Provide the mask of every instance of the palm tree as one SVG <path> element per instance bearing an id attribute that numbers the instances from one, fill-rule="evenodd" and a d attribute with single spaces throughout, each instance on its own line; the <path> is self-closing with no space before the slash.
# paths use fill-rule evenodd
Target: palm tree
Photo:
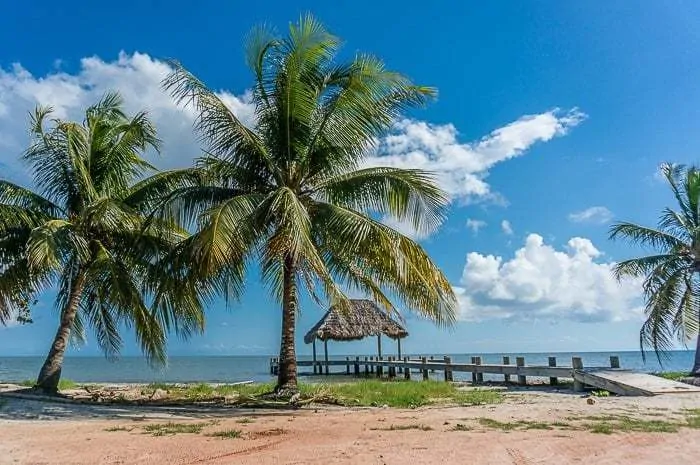
<path id="1" fill-rule="evenodd" d="M 640 332 L 640 344 L 644 353 L 644 347 L 652 347 L 659 358 L 665 351 L 672 348 L 675 340 L 687 341 L 698 333 L 700 310 L 700 289 L 698 280 L 700 269 L 700 168 L 677 165 L 663 164 L 661 170 L 673 193 L 678 204 L 678 209 L 665 208 L 662 212 L 656 229 L 625 222 L 618 223 L 612 226 L 610 235 L 612 239 L 622 238 L 632 243 L 653 249 L 655 254 L 623 261 L 615 266 L 614 273 L 619 280 L 630 277 L 644 279 L 643 289 L 646 302 L 645 308 L 646 318 Z M 691 372 L 692 376 L 700 376 L 700 340 L 698 338 L 694 364 Z"/>
<path id="2" fill-rule="evenodd" d="M 98 104 L 87 108 L 83 124 L 55 119 L 51 128 L 44 128 L 52 109 L 38 106 L 31 118 L 32 143 L 22 157 L 33 171 L 37 192 L 0 179 L 0 314 L 4 320 L 25 307 L 29 299 L 48 288 L 57 288 L 55 305 L 60 314 L 60 323 L 46 360 L 38 376 L 36 387 L 50 393 L 57 392 L 65 350 L 70 339 L 82 340 L 86 324 L 93 328 L 98 344 L 108 356 L 116 355 L 122 344 L 119 329 L 132 326 L 144 353 L 152 362 L 164 362 L 166 333 L 171 328 L 183 336 L 202 329 L 203 317 L 197 287 L 187 276 L 186 270 L 178 266 L 178 245 L 188 234 L 170 219 L 150 220 L 140 210 L 142 204 L 147 205 L 151 195 L 151 179 L 138 180 L 154 168 L 140 156 L 148 148 L 158 149 L 159 144 L 153 124 L 143 112 L 128 118 L 122 109 L 121 96 L 109 92 Z"/>
<path id="3" fill-rule="evenodd" d="M 254 29 L 248 40 L 247 61 L 255 77 L 252 95 L 256 122 L 247 127 L 215 93 L 178 63 L 163 84 L 178 103 L 193 106 L 197 114 L 194 128 L 205 146 L 205 154 L 192 169 L 163 173 L 161 191 L 170 194 L 161 204 L 161 210 L 197 221 L 199 232 L 189 241 L 201 273 L 216 277 L 217 286 L 230 298 L 239 296 L 245 285 L 246 270 L 251 261 L 259 261 L 264 281 L 282 308 L 282 329 L 280 349 L 280 367 L 276 391 L 287 394 L 297 390 L 295 340 L 300 285 L 320 304 L 325 299 L 350 311 L 346 291 L 351 290 L 368 294 L 388 312 L 397 311 L 392 299 L 442 325 L 455 319 L 456 300 L 448 280 L 417 243 L 382 223 L 384 216 L 406 221 L 421 233 L 434 230 L 442 221 L 447 199 L 428 173 L 419 170 L 363 166 L 364 158 L 376 148 L 378 138 L 387 132 L 403 110 L 426 102 L 434 93 L 434 89 L 413 85 L 406 77 L 386 69 L 381 61 L 371 55 L 359 55 L 347 64 L 333 61 L 340 41 L 309 15 L 290 27 L 289 36 L 280 38 L 264 27 Z"/>

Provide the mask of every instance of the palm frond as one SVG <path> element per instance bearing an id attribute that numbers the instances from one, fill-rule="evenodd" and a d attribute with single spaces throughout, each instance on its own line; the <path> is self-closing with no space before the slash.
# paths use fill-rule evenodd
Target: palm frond
<path id="1" fill-rule="evenodd" d="M 432 233 L 443 222 L 445 209 L 448 201 L 443 191 L 438 188 L 431 173 L 420 170 L 378 167 L 364 169 L 330 178 L 317 187 L 316 194 L 324 201 L 363 212 L 374 212 L 392 217 L 400 221 L 408 220 L 415 230 L 424 234 Z"/>

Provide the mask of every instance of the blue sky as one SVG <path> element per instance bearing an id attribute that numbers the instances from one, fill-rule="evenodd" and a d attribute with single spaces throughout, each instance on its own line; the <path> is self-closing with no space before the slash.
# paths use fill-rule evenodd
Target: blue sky
<path id="1" fill-rule="evenodd" d="M 156 85 L 167 69 L 163 59 L 176 58 L 218 92 L 243 119 L 251 115 L 245 92 L 252 80 L 243 60 L 243 37 L 252 26 L 265 21 L 282 31 L 303 12 L 312 12 L 346 42 L 341 59 L 362 50 L 382 57 L 390 67 L 439 90 L 439 98 L 425 109 L 406 115 L 368 163 L 433 169 L 452 199 L 448 220 L 437 234 L 419 239 L 447 275 L 460 295 L 460 322 L 444 330 L 406 314 L 410 337 L 403 346 L 413 352 L 575 351 L 636 349 L 641 318 L 638 283 L 616 284 L 608 274 L 612 263 L 640 252 L 606 239 L 610 221 L 627 220 L 654 224 L 657 212 L 672 200 L 655 172 L 662 161 L 694 163 L 700 144 L 700 50 L 697 1 L 633 2 L 544 2 L 448 2 L 429 5 L 423 2 L 200 2 L 200 9 L 180 0 L 124 1 L 117 6 L 77 0 L 70 6 L 42 0 L 24 4 L 5 2 L 0 19 L 0 160 L 5 177 L 25 184 L 29 177 L 17 160 L 26 142 L 26 114 L 36 103 L 53 104 L 61 117 L 75 117 L 109 87 L 122 91 L 131 110 L 150 109 L 166 144 L 160 167 L 186 166 L 198 153 L 187 112 L 176 108 Z M 279 343 L 279 307 L 267 298 L 256 274 L 251 273 L 245 299 L 226 308 L 222 302 L 209 308 L 206 334 L 185 342 L 172 340 L 171 354 L 274 354 Z M 35 325 L 0 329 L 0 355 L 44 354 L 57 321 L 49 296 L 35 308 Z M 323 313 L 305 299 L 298 331 L 302 335 Z M 332 349 L 337 353 L 371 350 L 372 343 L 350 343 Z M 90 342 L 76 354 L 97 354 Z M 138 353 L 130 339 L 123 353 Z M 310 351 L 298 338 L 301 354 Z"/>

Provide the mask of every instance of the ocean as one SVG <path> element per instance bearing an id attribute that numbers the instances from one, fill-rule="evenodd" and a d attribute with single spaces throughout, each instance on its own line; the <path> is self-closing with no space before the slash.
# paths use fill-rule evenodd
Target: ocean
<path id="1" fill-rule="evenodd" d="M 170 382 L 234 382 L 252 380 L 258 382 L 266 382 L 274 379 L 269 373 L 269 361 L 271 356 L 174 356 L 169 358 L 167 368 L 151 368 L 142 357 L 124 357 L 111 361 L 101 357 L 66 357 L 62 377 L 80 382 L 131 383 Z M 480 355 L 483 363 L 501 363 L 503 355 L 509 355 L 513 364 L 516 356 L 524 356 L 527 365 L 546 365 L 549 356 L 556 356 L 559 365 L 570 365 L 572 356 L 582 356 L 584 366 L 609 366 L 609 356 L 619 355 L 622 368 L 634 369 L 646 372 L 671 371 L 687 371 L 691 369 L 695 351 L 672 351 L 661 367 L 653 353 L 647 354 L 646 364 L 639 351 L 619 352 L 580 352 L 538 353 L 450 354 L 454 363 L 469 363 L 471 355 Z M 44 357 L 0 357 L 0 382 L 13 382 L 35 379 Z M 471 376 L 467 373 L 454 373 L 455 380 L 465 379 Z M 344 372 L 346 367 L 331 367 L 335 371 Z M 309 368 L 300 368 L 300 374 L 308 373 Z M 308 376 L 311 381 L 324 378 Z M 443 354 L 435 357 L 441 359 Z"/>

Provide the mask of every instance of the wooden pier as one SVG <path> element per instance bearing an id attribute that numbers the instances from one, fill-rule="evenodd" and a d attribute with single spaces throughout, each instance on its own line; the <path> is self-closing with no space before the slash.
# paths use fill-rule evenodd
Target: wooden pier
<path id="1" fill-rule="evenodd" d="M 621 369 L 618 356 L 610 356 L 610 367 L 584 367 L 582 357 L 572 357 L 570 366 L 562 366 L 557 363 L 556 357 L 549 357 L 547 365 L 526 365 L 525 357 L 517 356 L 513 365 L 509 356 L 504 356 L 501 364 L 484 364 L 480 356 L 471 357 L 471 363 L 452 363 L 451 357 L 445 356 L 441 359 L 433 357 L 405 357 L 401 360 L 396 357 L 362 357 L 356 356 L 338 360 L 309 361 L 305 360 L 297 361 L 297 367 L 312 367 L 314 374 L 330 374 L 330 367 L 345 367 L 344 371 L 335 373 L 366 377 L 370 376 L 394 378 L 398 376 L 410 380 L 415 375 L 418 379 L 428 380 L 432 372 L 442 372 L 444 381 L 454 381 L 454 372 L 470 373 L 472 382 L 475 386 L 484 382 L 484 374 L 503 376 L 503 382 L 510 383 L 514 375 L 518 385 L 527 385 L 527 377 L 548 378 L 550 385 L 557 385 L 560 378 L 573 379 L 573 391 L 583 391 L 587 386 L 606 390 L 619 395 L 642 396 L 675 393 L 700 393 L 700 387 L 693 386 L 630 370 Z M 273 357 L 270 361 L 270 373 L 274 375 L 278 372 L 278 359 Z"/>
<path id="2" fill-rule="evenodd" d="M 401 359 L 394 357 L 381 357 L 357 356 L 347 357 L 343 360 L 330 360 L 326 359 L 318 361 L 304 360 L 297 361 L 297 367 L 311 367 L 314 374 L 331 374 L 332 367 L 344 367 L 344 371 L 336 370 L 333 374 L 361 375 L 393 378 L 401 376 L 409 381 L 414 376 L 427 381 L 430 373 L 442 372 L 444 381 L 454 381 L 454 372 L 470 373 L 472 383 L 479 384 L 484 382 L 484 374 L 503 376 L 503 381 L 510 382 L 514 376 L 518 385 L 527 385 L 527 377 L 547 378 L 550 384 L 557 385 L 560 378 L 574 379 L 575 390 L 583 390 L 583 384 L 575 372 L 584 369 L 583 360 L 579 357 L 573 357 L 570 365 L 559 365 L 555 357 L 548 357 L 548 365 L 526 365 L 526 357 L 516 357 L 513 365 L 509 356 L 504 356 L 501 364 L 485 364 L 480 356 L 471 357 L 471 363 L 453 363 L 450 356 L 438 357 L 405 357 Z M 610 367 L 595 367 L 600 368 L 619 369 L 619 356 L 610 356 Z M 270 361 L 270 373 L 274 375 L 278 373 L 278 359 L 273 357 Z"/>

